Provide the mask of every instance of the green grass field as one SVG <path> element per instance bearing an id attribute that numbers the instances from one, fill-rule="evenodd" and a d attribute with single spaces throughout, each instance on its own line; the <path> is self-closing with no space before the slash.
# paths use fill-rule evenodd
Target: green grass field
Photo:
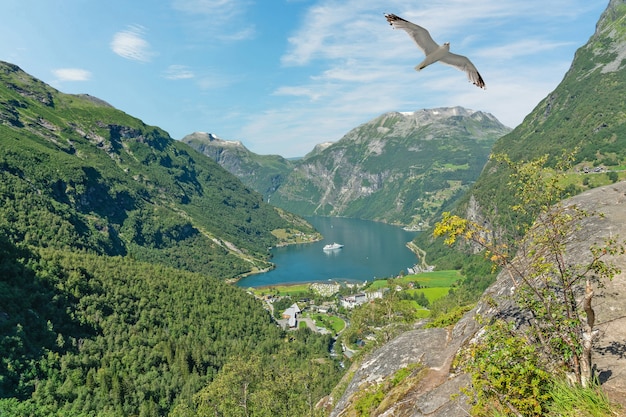
<path id="1" fill-rule="evenodd" d="M 407 284 L 410 282 L 416 282 L 422 287 L 432 288 L 439 287 L 449 288 L 457 281 L 461 278 L 461 274 L 457 271 L 451 270 L 446 271 L 435 271 L 409 275 L 393 280 L 400 284 Z M 388 283 L 387 279 L 374 280 L 367 289 L 377 289 L 387 287 Z"/>
<path id="2" fill-rule="evenodd" d="M 411 295 L 419 293 L 423 293 L 426 297 L 430 303 L 436 300 L 445 296 L 449 293 L 450 287 L 435 287 L 431 288 L 424 288 L 420 289 L 408 290 L 406 291 Z"/>
<path id="3" fill-rule="evenodd" d="M 421 319 L 430 317 L 430 310 L 422 308 L 419 308 L 417 311 L 417 315 L 416 313 L 417 318 Z"/>
<path id="4" fill-rule="evenodd" d="M 336 316 L 324 314 L 313 313 L 309 315 L 315 322 L 317 326 L 326 328 L 336 334 L 337 333 L 345 328 L 345 321 L 342 319 Z"/>

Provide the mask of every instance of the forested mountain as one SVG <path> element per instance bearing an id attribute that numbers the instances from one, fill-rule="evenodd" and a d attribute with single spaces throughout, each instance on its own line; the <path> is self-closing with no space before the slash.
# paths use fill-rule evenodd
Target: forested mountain
<path id="1" fill-rule="evenodd" d="M 289 340 L 258 301 L 237 287 L 226 284 L 221 280 L 164 266 L 138 262 L 128 257 L 112 257 L 50 249 L 30 249 L 16 246 L 0 235 L 0 416 L 163 416 L 177 409 L 177 416 L 193 416 L 196 403 L 194 395 L 218 376 L 224 367 L 238 366 L 242 358 L 255 357 L 263 371 L 248 376 L 271 384 L 277 390 L 261 392 L 256 386 L 250 386 L 250 395 L 261 395 L 275 404 L 268 409 L 276 416 L 304 415 L 308 397 L 318 399 L 329 392 L 340 374 L 339 366 L 328 357 L 330 337 L 303 331 L 291 333 Z M 271 381 L 277 377 L 300 381 L 287 391 Z M 295 396 L 288 402 L 282 395 Z"/>
<path id="2" fill-rule="evenodd" d="M 330 337 L 297 330 L 288 339 L 259 301 L 224 280 L 268 266 L 269 247 L 279 242 L 272 231 L 312 232 L 312 227 L 301 219 L 265 204 L 261 195 L 245 187 L 234 175 L 157 127 L 149 126 L 91 96 L 63 94 L 8 63 L 0 62 L 0 359 L 0 416 L 191 416 L 204 402 L 195 394 L 216 380 L 228 379 L 241 358 L 255 358 L 258 373 L 248 372 L 258 382 L 250 386 L 250 395 L 262 396 L 268 415 L 303 415 L 310 403 L 328 393 L 342 371 L 329 356 Z M 302 382 L 287 392 L 270 389 L 269 383 L 279 377 Z M 285 401 L 284 394 L 296 395 L 291 401 Z"/>
<path id="3" fill-rule="evenodd" d="M 362 218 L 423 228 L 427 227 L 441 208 L 452 203 L 465 192 L 478 176 L 496 139 L 510 131 L 490 114 L 456 107 L 423 110 L 407 113 L 392 112 L 380 116 L 352 130 L 336 143 L 318 148 L 299 162 L 284 183 L 271 198 L 271 203 L 301 215 L 332 215 Z"/>
<path id="4" fill-rule="evenodd" d="M 621 176 L 626 168 L 626 118 L 624 110 L 624 98 L 626 94 L 626 22 L 626 2 L 622 0 L 612 0 L 596 25 L 596 30 L 587 43 L 577 50 L 570 68 L 557 88 L 541 101 L 516 129 L 501 138 L 494 144 L 493 153 L 507 153 L 512 161 L 529 160 L 549 154 L 548 166 L 554 166 L 563 152 L 578 149 L 573 164 L 573 171 L 583 174 L 572 176 L 569 192 L 575 194 L 587 189 L 614 182 Z M 510 211 L 506 208 L 511 199 L 506 189 L 507 174 L 505 166 L 490 160 L 472 190 L 463 199 L 462 209 L 481 214 L 490 221 L 506 227 L 511 226 Z"/>
<path id="5" fill-rule="evenodd" d="M 137 259 L 153 261 L 221 277 L 229 277 L 267 266 L 268 248 L 278 242 L 271 230 L 294 227 L 296 219 L 264 203 L 261 195 L 244 187 L 238 179 L 157 127 L 147 126 L 140 121 L 92 97 L 62 94 L 10 64 L 0 62 L 0 171 L 3 202 L 0 206 L 0 226 L 4 227 L 12 241 L 30 245 L 87 250 L 106 255 L 130 255 Z M 296 226 L 311 231 L 305 223 Z"/>
<path id="6" fill-rule="evenodd" d="M 181 141 L 187 144 L 215 161 L 227 170 L 236 176 L 246 185 L 262 194 L 266 199 L 278 189 L 293 168 L 292 162 L 278 155 L 259 155 L 249 150 L 240 142 L 223 140 L 210 133 L 196 132 L 182 138 Z"/>

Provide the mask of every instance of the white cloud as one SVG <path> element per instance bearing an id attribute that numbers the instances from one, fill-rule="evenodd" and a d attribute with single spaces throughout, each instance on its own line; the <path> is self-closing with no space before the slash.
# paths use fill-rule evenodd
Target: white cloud
<path id="1" fill-rule="evenodd" d="M 188 28 L 194 28 L 196 33 L 210 36 L 215 39 L 219 39 L 228 42 L 234 42 L 253 38 L 256 33 L 255 26 L 245 21 L 246 20 L 239 17 L 246 13 L 252 3 L 250 0 L 173 0 L 172 5 L 173 9 L 186 14 L 191 17 L 188 23 Z M 237 21 L 237 26 L 232 23 Z"/>
<path id="2" fill-rule="evenodd" d="M 224 41 L 230 42 L 234 42 L 241 41 L 254 38 L 256 32 L 255 25 L 251 25 L 243 28 L 239 31 L 231 33 L 224 33 L 218 36 L 218 38 Z"/>
<path id="3" fill-rule="evenodd" d="M 444 2 L 430 2 L 415 6 L 407 6 L 406 1 L 392 0 L 388 1 L 385 9 L 381 9 L 380 2 L 371 0 L 351 0 L 340 2 L 333 0 L 324 0 L 309 8 L 301 25 L 288 39 L 289 47 L 281 59 L 283 64 L 289 66 L 300 66 L 310 64 L 313 60 L 336 59 L 352 56 L 374 56 L 389 52 L 385 47 L 404 45 L 414 47 L 405 35 L 393 32 L 384 20 L 383 13 L 394 13 L 428 28 L 435 41 L 442 43 L 454 40 L 453 45 L 459 46 L 469 42 L 476 43 L 480 41 L 481 26 L 485 32 L 499 28 L 504 31 L 516 31 L 515 22 L 522 20 L 572 18 L 590 6 L 585 1 L 559 0 L 529 0 L 525 2 L 514 2 L 503 0 L 477 0 L 470 2 L 463 0 L 451 0 Z M 469 27 L 476 32 L 467 33 Z"/>
<path id="4" fill-rule="evenodd" d="M 195 74 L 187 66 L 181 65 L 170 65 L 164 73 L 164 78 L 172 80 L 189 79 L 194 78 Z"/>
<path id="5" fill-rule="evenodd" d="M 144 39 L 145 27 L 138 25 L 133 25 L 127 29 L 114 34 L 113 39 L 110 44 L 110 46 L 113 52 L 122 57 L 127 59 L 142 62 L 149 62 L 155 54 L 151 51 L 150 44 Z"/>
<path id="6" fill-rule="evenodd" d="M 226 74 L 217 70 L 213 69 L 211 70 L 207 70 L 200 76 L 198 76 L 197 85 L 199 89 L 204 91 L 209 90 L 224 89 L 233 85 L 241 81 L 240 76 L 233 74 Z"/>
<path id="7" fill-rule="evenodd" d="M 318 100 L 323 95 L 320 91 L 305 87 L 301 86 L 297 87 L 284 86 L 280 87 L 271 94 L 281 96 L 308 97 L 310 100 L 314 101 Z"/>
<path id="8" fill-rule="evenodd" d="M 237 0 L 175 0 L 171 3 L 174 9 L 193 14 L 200 14 L 222 16 L 226 16 L 235 14 L 248 3 L 247 1 Z"/>
<path id="9" fill-rule="evenodd" d="M 572 42 L 562 42 L 546 41 L 538 39 L 524 39 L 514 42 L 497 46 L 488 47 L 477 52 L 475 56 L 487 59 L 496 59 L 500 60 L 511 59 L 524 56 L 538 54 L 565 46 L 571 46 Z"/>
<path id="10" fill-rule="evenodd" d="M 83 69 L 75 68 L 60 68 L 52 71 L 58 81 L 87 81 L 91 79 L 92 74 L 88 71 Z"/>

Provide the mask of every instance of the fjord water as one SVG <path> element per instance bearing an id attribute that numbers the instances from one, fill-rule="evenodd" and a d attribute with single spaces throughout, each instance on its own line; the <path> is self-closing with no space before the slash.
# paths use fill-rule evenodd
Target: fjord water
<path id="1" fill-rule="evenodd" d="M 406 247 L 406 243 L 412 240 L 418 232 L 408 232 L 399 227 L 381 223 L 357 219 L 329 217 L 307 217 L 308 221 L 325 237 L 319 242 L 275 248 L 272 252 L 273 256 L 272 261 L 277 267 L 266 273 L 246 277 L 237 283 L 242 287 L 253 287 L 306 282 L 319 282 L 331 280 L 362 281 L 395 276 L 401 271 L 416 264 L 419 259 Z M 334 242 L 344 244 L 344 248 L 331 251 L 323 251 L 323 246 Z"/>

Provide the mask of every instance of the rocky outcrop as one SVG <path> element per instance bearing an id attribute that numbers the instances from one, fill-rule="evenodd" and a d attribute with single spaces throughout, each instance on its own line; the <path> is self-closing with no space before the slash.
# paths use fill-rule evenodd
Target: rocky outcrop
<path id="1" fill-rule="evenodd" d="M 267 200 L 279 188 L 292 168 L 292 162 L 277 155 L 259 155 L 250 151 L 239 141 L 224 140 L 211 133 L 195 132 L 180 140 L 216 162 L 232 174 L 238 177 L 244 184 L 262 194 Z"/>
<path id="2" fill-rule="evenodd" d="M 350 415 L 350 407 L 360 390 L 393 376 L 398 369 L 417 363 L 422 364 L 426 370 L 424 378 L 404 396 L 375 415 L 417 417 L 442 417 L 467 416 L 468 407 L 460 389 L 470 383 L 467 375 L 450 373 L 450 366 L 459 349 L 475 336 L 481 327 L 474 318 L 478 314 L 487 319 L 496 315 L 506 318 L 512 310 L 510 295 L 515 287 L 508 274 L 501 273 L 494 284 L 488 288 L 475 309 L 469 312 L 451 329 L 417 329 L 404 333 L 372 353 L 353 369 L 354 375 L 342 397 L 338 400 L 331 416 L 337 417 Z M 613 263 L 623 271 L 603 287 L 595 288 L 594 306 L 600 337 L 595 344 L 593 358 L 596 368 L 596 373 L 610 398 L 626 405 L 626 306 L 623 301 L 626 294 L 626 256 L 613 258 Z M 568 200 L 565 204 L 575 204 L 584 209 L 603 214 L 584 219 L 580 229 L 568 244 L 566 253 L 568 258 L 578 263 L 590 256 L 589 247 L 595 243 L 600 243 L 607 237 L 619 237 L 626 240 L 626 181 L 594 189 Z"/>

